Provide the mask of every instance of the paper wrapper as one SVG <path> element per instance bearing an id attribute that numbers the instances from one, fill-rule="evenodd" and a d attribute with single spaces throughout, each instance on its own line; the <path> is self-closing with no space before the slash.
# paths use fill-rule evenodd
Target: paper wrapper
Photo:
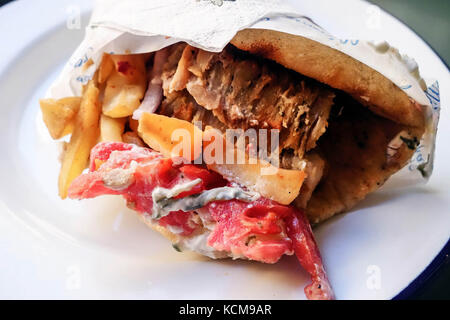
<path id="1" fill-rule="evenodd" d="M 432 172 L 436 132 L 439 118 L 440 107 L 439 86 L 437 81 L 431 80 L 424 81 L 420 76 L 416 62 L 407 56 L 401 55 L 397 49 L 390 47 L 388 43 L 376 43 L 360 40 L 339 40 L 283 1 L 271 0 L 242 0 L 238 1 L 212 0 L 97 0 L 85 38 L 70 59 L 60 76 L 49 90 L 48 96 L 56 99 L 71 96 L 80 96 L 82 87 L 90 79 L 100 63 L 103 53 L 119 54 L 152 52 L 181 41 L 208 51 L 219 52 L 225 47 L 239 30 L 250 28 L 270 29 L 302 36 L 316 41 L 340 51 L 362 62 L 384 75 L 425 108 L 427 117 L 427 129 L 418 148 L 407 166 L 396 174 L 404 186 L 427 181 Z M 94 63 L 87 68 L 85 64 L 90 60 Z"/>

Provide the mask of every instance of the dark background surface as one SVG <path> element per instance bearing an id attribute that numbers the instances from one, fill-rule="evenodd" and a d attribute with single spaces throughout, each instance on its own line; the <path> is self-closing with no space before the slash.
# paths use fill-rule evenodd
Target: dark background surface
<path id="1" fill-rule="evenodd" d="M 450 64 L 450 0 L 369 0 L 402 21 L 419 35 L 435 50 L 448 65 Z"/>
<path id="2" fill-rule="evenodd" d="M 450 0 L 372 0 L 370 1 L 398 18 L 406 24 L 419 35 L 431 46 L 447 65 L 450 63 Z M 449 247 L 448 245 L 440 258 L 434 262 L 433 268 L 427 270 L 427 274 L 418 281 L 403 294 L 399 298 L 420 299 L 450 299 L 450 268 Z M 424 230 L 424 234 L 419 236 L 427 236 L 427 234 L 432 234 L 432 230 Z M 12 1 L 10 0 L 0 0 L 0 6 Z"/>

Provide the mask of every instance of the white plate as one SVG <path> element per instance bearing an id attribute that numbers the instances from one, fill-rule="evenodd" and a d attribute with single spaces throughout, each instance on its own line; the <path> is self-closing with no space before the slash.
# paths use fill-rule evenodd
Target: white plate
<path id="1" fill-rule="evenodd" d="M 23 0 L 5 6 L 0 11 L 1 44 L 0 49 L 0 201 L 0 298 L 137 298 L 212 299 L 216 298 L 243 299 L 304 299 L 303 288 L 309 278 L 293 257 L 287 257 L 274 266 L 242 261 L 213 261 L 191 253 L 178 254 L 165 239 L 148 229 L 127 209 L 120 198 L 105 198 L 79 202 L 58 199 L 56 185 L 58 169 L 57 148 L 49 136 L 40 118 L 38 99 L 43 95 L 83 36 L 83 29 L 68 29 L 66 25 L 77 26 L 73 18 L 79 10 L 83 15 L 82 27 L 86 25 L 91 1 L 63 1 L 43 0 L 39 1 Z M 336 35 L 348 38 L 385 39 L 416 58 L 424 76 L 438 78 L 441 89 L 442 111 L 434 175 L 428 185 L 398 190 L 388 187 L 371 195 L 350 212 L 323 223 L 315 232 L 336 296 L 341 299 L 385 299 L 394 297 L 421 273 L 448 241 L 450 232 L 450 150 L 444 146 L 450 141 L 448 104 L 450 83 L 448 70 L 426 44 L 406 27 L 387 14 L 379 11 L 379 29 L 373 28 L 373 9 L 365 2 L 349 0 L 345 2 L 328 1 L 302 2 L 305 14 Z"/>

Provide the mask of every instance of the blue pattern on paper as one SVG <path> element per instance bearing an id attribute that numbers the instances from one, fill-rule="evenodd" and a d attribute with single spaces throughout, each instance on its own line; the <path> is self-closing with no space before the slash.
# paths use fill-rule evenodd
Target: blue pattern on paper
<path id="1" fill-rule="evenodd" d="M 81 82 L 79 83 L 86 84 L 90 79 L 91 81 L 91 77 L 90 75 L 86 75 L 84 76 L 80 76 L 76 77 L 76 81 Z"/>
<path id="2" fill-rule="evenodd" d="M 89 47 L 88 50 L 88 52 L 84 53 L 84 55 L 77 60 L 76 61 L 73 65 L 74 68 L 78 68 L 82 66 L 89 60 L 90 56 L 89 51 L 91 52 L 93 51 L 93 47 Z"/>
<path id="3" fill-rule="evenodd" d="M 328 37 L 328 40 L 332 41 L 337 40 L 339 40 L 341 44 L 346 44 L 354 46 L 356 46 L 359 44 L 359 40 L 339 39 L 336 38 L 315 24 L 309 19 L 305 17 L 284 16 L 285 18 L 290 19 L 303 24 L 303 25 L 315 30 L 319 32 Z M 268 18 L 264 18 L 264 20 L 271 20 Z"/>
<path id="4" fill-rule="evenodd" d="M 76 63 L 74 64 L 74 68 L 78 68 L 85 64 L 88 60 L 88 57 L 86 53 L 82 58 L 78 59 Z"/>
<path id="5" fill-rule="evenodd" d="M 425 146 L 421 144 L 416 150 L 407 168 L 411 171 L 419 170 L 424 178 L 428 178 L 431 174 L 433 169 L 434 147 L 433 145 L 430 150 L 426 150 Z M 432 134 L 436 135 L 437 125 L 439 120 L 440 106 L 440 96 L 439 85 L 437 81 L 436 81 L 424 91 L 426 95 L 430 102 L 432 109 L 432 119 L 430 120 L 433 124 L 433 130 Z M 434 141 L 432 142 L 428 141 L 428 143 L 434 143 Z"/>
<path id="6" fill-rule="evenodd" d="M 440 106 L 440 102 L 439 85 L 437 81 L 434 83 L 429 87 L 427 89 L 425 92 L 426 95 L 429 100 L 431 105 L 432 105 L 433 110 L 438 110 Z"/>
<path id="7" fill-rule="evenodd" d="M 338 40 L 340 41 L 340 43 L 345 45 L 348 44 L 352 44 L 350 45 L 355 46 L 359 44 L 359 40 L 355 40 L 343 39 Z"/>
<path id="8" fill-rule="evenodd" d="M 330 34 L 315 24 L 309 19 L 305 17 L 283 16 L 288 19 L 294 20 L 297 22 L 299 22 L 306 26 L 315 30 L 327 36 L 329 40 L 335 40 L 335 37 L 334 37 Z"/>

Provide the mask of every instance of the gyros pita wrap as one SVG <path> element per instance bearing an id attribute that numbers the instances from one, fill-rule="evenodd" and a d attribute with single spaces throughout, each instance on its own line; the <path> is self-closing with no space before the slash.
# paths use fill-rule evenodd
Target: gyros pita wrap
<path id="1" fill-rule="evenodd" d="M 167 33 L 162 33 L 166 23 L 148 24 L 141 11 L 122 16 L 110 5 L 99 6 L 85 40 L 74 55 L 75 65 L 68 64 L 53 89 L 56 96 L 65 97 L 68 89 L 75 96 L 82 94 L 78 115 L 65 118 L 57 133 L 66 134 L 65 126 L 75 117 L 71 141 L 67 144 L 60 176 L 60 196 L 75 199 L 93 198 L 104 194 L 123 195 L 130 209 L 135 210 L 146 224 L 170 240 L 176 250 L 191 250 L 213 258 L 241 258 L 274 264 L 283 255 L 296 254 L 303 267 L 311 274 L 312 283 L 305 288 L 306 297 L 313 299 L 332 299 L 334 295 L 328 281 L 310 225 L 319 223 L 339 213 L 347 211 L 407 164 L 423 140 L 432 144 L 437 120 L 430 127 L 430 106 L 424 104 L 421 79 L 399 59 L 394 61 L 399 69 L 384 75 L 380 71 L 387 61 L 371 67 L 357 58 L 366 48 L 353 57 L 348 49 L 340 50 L 330 35 L 330 47 L 322 37 L 326 32 L 306 18 L 278 12 L 266 2 L 267 9 L 241 19 L 236 14 L 243 3 L 227 3 L 223 6 L 235 11 L 222 12 L 206 3 L 185 1 L 188 5 L 198 7 L 234 22 L 232 31 L 215 26 L 217 30 L 178 27 L 170 22 Z M 198 163 L 194 144 L 187 145 L 193 156 L 173 153 L 171 135 L 179 127 L 190 135 L 200 131 L 200 138 L 213 131 L 226 141 L 228 129 L 265 131 L 275 129 L 279 131 L 278 153 L 274 151 L 279 168 L 272 177 L 259 174 L 261 167 L 273 165 L 262 160 L 254 165 L 230 163 Z M 46 124 L 57 123 L 55 108 L 64 101 L 50 99 L 41 104 Z M 298 23 L 304 36 L 262 28 L 271 21 L 269 15 L 283 31 Z M 181 26 L 198 14 L 197 10 L 183 11 L 177 8 Z M 245 153 L 259 152 L 261 136 L 257 136 L 257 146 L 245 140 Z M 429 158 L 421 162 L 431 173 L 433 146 L 425 146 Z M 132 1 L 156 14 L 159 3 Z M 399 85 L 405 79 L 411 83 L 413 100 Z M 89 159 L 89 173 L 80 173 Z M 200 149 L 210 146 L 203 139 Z M 182 157 L 189 163 L 175 162 Z"/>
<path id="2" fill-rule="evenodd" d="M 361 62 L 339 51 L 304 37 L 271 30 L 247 29 L 239 32 L 230 42 L 235 47 L 250 54 L 255 57 L 272 60 L 286 68 L 324 84 L 338 92 L 346 92 L 348 96 L 335 97 L 332 108 L 339 109 L 339 116 L 331 115 L 327 122 L 325 134 L 318 139 L 316 148 L 311 150 L 318 149 L 324 163 L 320 180 L 313 186 L 312 195 L 307 200 L 295 199 L 293 205 L 305 210 L 311 223 L 318 223 L 336 214 L 349 210 L 369 193 L 375 191 L 393 174 L 402 168 L 412 156 L 425 130 L 425 112 L 423 107 L 406 95 L 407 94 L 384 76 Z M 179 241 L 178 236 L 167 229 L 156 224 L 149 220 L 142 219 L 150 226 L 168 238 L 175 244 Z M 175 64 L 177 68 L 182 50 L 187 47 L 183 46 L 175 56 Z M 227 126 L 216 119 L 213 124 Z M 185 115 L 178 113 L 177 117 L 185 119 Z M 302 188 L 308 188 L 306 180 Z M 308 151 L 304 156 L 308 158 Z"/>

